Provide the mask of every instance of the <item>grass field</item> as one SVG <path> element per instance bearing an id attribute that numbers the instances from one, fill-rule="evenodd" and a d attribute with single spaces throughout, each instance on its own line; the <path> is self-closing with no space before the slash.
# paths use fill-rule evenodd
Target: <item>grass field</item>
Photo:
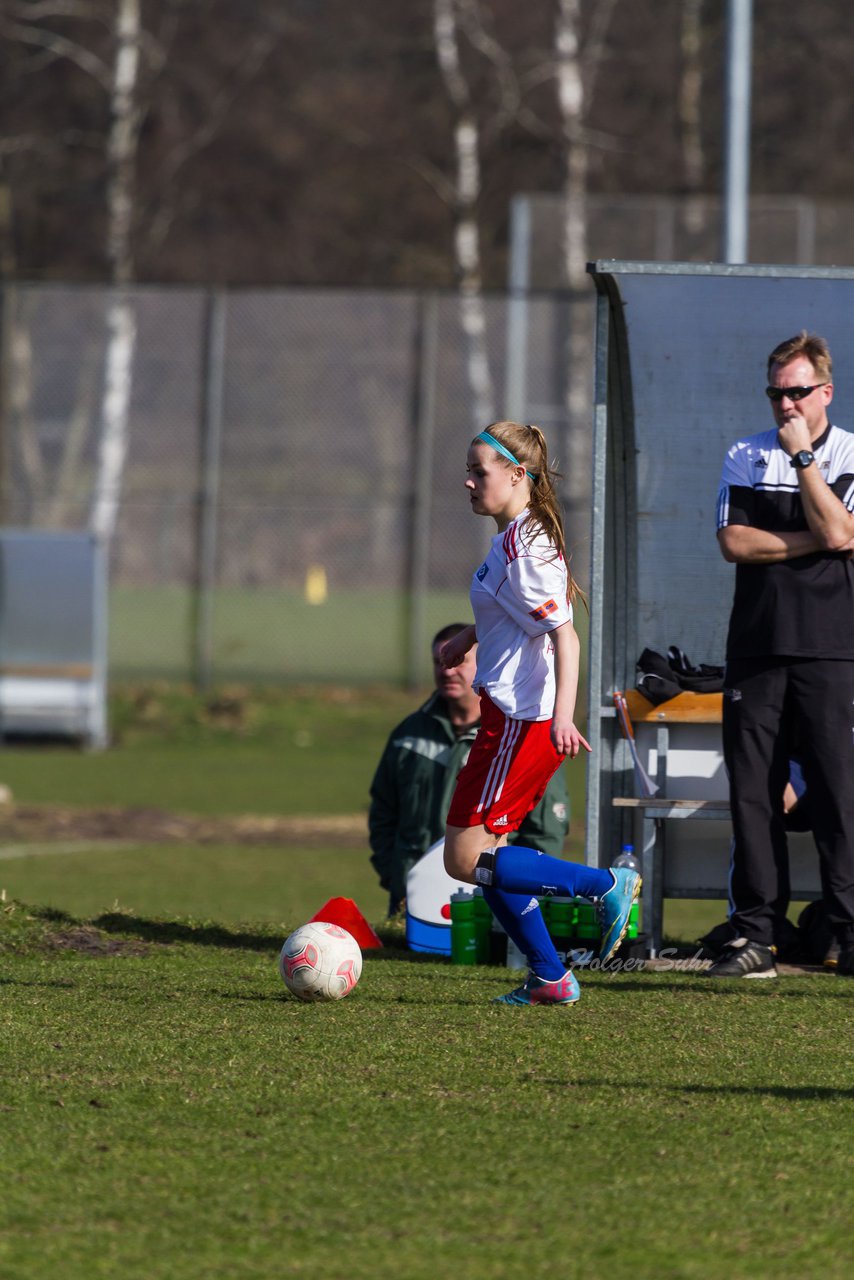
<path id="1" fill-rule="evenodd" d="M 403 591 L 332 590 L 324 604 L 310 605 L 300 591 L 289 589 L 220 589 L 216 593 L 214 606 L 213 657 L 215 680 L 296 681 L 335 680 L 344 683 L 404 681 L 406 674 L 407 599 Z M 192 602 L 189 590 L 176 586 L 112 588 L 110 595 L 110 669 L 114 679 L 188 679 L 194 670 L 191 648 Z M 431 592 L 425 600 L 422 677 L 429 680 L 429 640 L 438 628 L 453 620 L 469 620 L 470 610 L 466 592 Z"/>
<path id="2" fill-rule="evenodd" d="M 230 685 L 203 699 L 182 687 L 165 684 L 118 687 L 111 702 L 111 726 L 116 746 L 103 753 L 88 753 L 66 746 L 5 748 L 0 755 L 0 781 L 10 787 L 18 804 L 163 810 L 199 815 L 366 815 L 370 781 L 389 729 L 415 705 L 413 695 L 387 686 L 269 688 L 259 691 Z M 58 848 L 39 840 L 29 846 L 6 836 L 0 848 L 0 889 L 21 900 L 90 917 L 117 901 L 149 913 L 170 912 L 225 921 L 300 919 L 333 895 L 354 896 L 369 919 L 381 919 L 386 901 L 368 864 L 368 842 L 348 847 L 233 846 L 227 842 L 171 845 L 128 842 L 121 829 L 94 846 L 70 836 Z M 665 925 L 669 938 L 690 943 L 723 917 L 723 903 L 670 901 L 665 906 Z M 572 816 L 568 856 L 583 857 L 584 773 L 581 763 L 566 766 Z"/>
<path id="3" fill-rule="evenodd" d="M 360 987 L 341 1005 L 305 1006 L 285 996 L 274 965 L 281 933 L 260 929 L 227 930 L 109 914 L 87 927 L 68 919 L 47 919 L 6 904 L 2 963 L 4 1041 L 1 1146 L 5 1177 L 0 1213 L 0 1273 L 7 1280 L 130 1276 L 156 1280 L 235 1280 L 311 1274 L 338 1280 L 578 1276 L 626 1278 L 846 1277 L 850 1272 L 851 1011 L 854 988 L 833 976 L 712 987 L 688 973 L 590 975 L 577 1008 L 542 1011 L 495 1008 L 489 1001 L 509 984 L 506 971 L 418 961 L 392 949 L 367 958 Z"/>
<path id="4" fill-rule="evenodd" d="M 690 971 L 581 974 L 583 998 L 575 1009 L 517 1010 L 489 1004 L 513 979 L 504 968 L 462 968 L 401 951 L 399 930 L 379 924 L 385 904 L 360 842 L 127 842 L 4 838 L 0 851 L 0 986 L 3 994 L 0 1069 L 0 1275 L 3 1279 L 260 1280 L 311 1274 L 342 1280 L 526 1279 L 559 1275 L 586 1280 L 745 1280 L 749 1277 L 849 1276 L 851 1268 L 854 983 L 825 973 L 764 983 L 708 983 Z M 111 710 L 118 746 L 98 756 L 66 749 L 2 751 L 0 775 L 22 806 L 129 806 L 201 814 L 363 814 L 370 775 L 386 733 L 413 700 L 389 690 L 222 690 L 206 701 L 162 685 L 121 691 Z M 383 951 L 368 954 L 357 991 L 340 1005 L 303 1006 L 286 995 L 275 966 L 285 933 L 336 895 L 352 896 L 387 941 Z M 688 942 L 723 916 L 720 903 L 668 903 L 666 932 Z M 577 819 L 584 798 L 573 780 Z"/>

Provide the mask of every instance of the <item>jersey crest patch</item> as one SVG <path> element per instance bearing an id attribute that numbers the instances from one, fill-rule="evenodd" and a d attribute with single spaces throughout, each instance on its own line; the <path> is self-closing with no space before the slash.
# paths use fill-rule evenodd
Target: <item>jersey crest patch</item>
<path id="1" fill-rule="evenodd" d="M 476 577 L 478 581 L 482 582 L 489 571 L 488 563 L 484 562 L 476 572 Z"/>
<path id="2" fill-rule="evenodd" d="M 543 621 L 551 614 L 557 611 L 558 607 L 554 599 L 549 599 L 543 604 L 530 612 L 530 616 L 536 621 Z"/>

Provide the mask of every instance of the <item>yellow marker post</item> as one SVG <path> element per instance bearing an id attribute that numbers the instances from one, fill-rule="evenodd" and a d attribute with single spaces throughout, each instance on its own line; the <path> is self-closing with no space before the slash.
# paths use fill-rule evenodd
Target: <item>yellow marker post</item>
<path id="1" fill-rule="evenodd" d="M 310 565 L 307 570 L 305 579 L 304 596 L 306 603 L 313 605 L 321 605 L 327 602 L 328 594 L 328 586 L 325 568 L 321 565 Z"/>

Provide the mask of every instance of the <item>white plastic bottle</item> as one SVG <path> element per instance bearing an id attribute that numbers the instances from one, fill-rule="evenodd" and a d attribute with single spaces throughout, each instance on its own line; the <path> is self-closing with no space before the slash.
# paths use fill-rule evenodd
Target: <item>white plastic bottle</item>
<path id="1" fill-rule="evenodd" d="M 629 843 L 624 843 L 620 853 L 611 865 L 614 868 L 627 868 L 639 874 L 641 871 L 640 863 L 634 852 L 633 844 Z"/>

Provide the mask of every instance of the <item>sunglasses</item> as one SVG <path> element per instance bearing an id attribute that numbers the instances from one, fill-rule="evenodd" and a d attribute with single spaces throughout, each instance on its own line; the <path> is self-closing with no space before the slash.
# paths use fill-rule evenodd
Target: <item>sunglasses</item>
<path id="1" fill-rule="evenodd" d="M 816 389 L 827 384 L 822 383 L 809 386 L 776 387 L 770 386 L 766 387 L 765 393 L 772 402 L 778 403 L 785 397 L 794 402 L 800 401 L 808 396 Z"/>

